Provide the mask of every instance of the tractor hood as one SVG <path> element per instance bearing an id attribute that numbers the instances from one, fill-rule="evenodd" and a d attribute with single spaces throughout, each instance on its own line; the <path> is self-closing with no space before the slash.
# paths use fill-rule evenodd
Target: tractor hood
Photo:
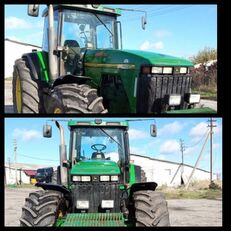
<path id="1" fill-rule="evenodd" d="M 85 63 L 86 67 L 110 67 L 126 69 L 126 66 L 128 69 L 139 68 L 141 64 L 142 65 L 145 64 L 152 65 L 175 66 L 193 66 L 193 64 L 189 61 L 185 59 L 167 55 L 152 52 L 136 50 L 111 50 L 107 49 L 105 50 L 87 50 L 86 54 L 85 55 Z M 96 66 L 98 65 L 96 64 L 100 65 L 102 66 Z M 117 66 L 112 66 L 113 64 Z"/>
<path id="2" fill-rule="evenodd" d="M 120 174 L 120 170 L 118 166 L 114 161 L 108 160 L 84 160 L 76 163 L 71 170 L 71 175 L 118 175 Z"/>

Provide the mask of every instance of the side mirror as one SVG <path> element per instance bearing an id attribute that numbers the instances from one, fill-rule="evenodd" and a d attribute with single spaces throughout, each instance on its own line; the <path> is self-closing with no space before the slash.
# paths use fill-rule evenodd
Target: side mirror
<path id="1" fill-rule="evenodd" d="M 141 19 L 142 29 L 145 30 L 145 27 L 147 23 L 146 16 L 144 17 L 143 15 Z"/>
<path id="2" fill-rule="evenodd" d="M 52 137 L 52 126 L 50 125 L 44 125 L 43 128 L 43 137 L 50 138 Z"/>
<path id="3" fill-rule="evenodd" d="M 150 134 L 152 137 L 156 137 L 157 135 L 157 129 L 155 124 L 151 124 L 150 127 Z"/>
<path id="4" fill-rule="evenodd" d="M 28 12 L 27 12 L 29 16 L 38 17 L 39 13 L 39 5 L 37 4 L 29 4 L 28 7 Z"/>

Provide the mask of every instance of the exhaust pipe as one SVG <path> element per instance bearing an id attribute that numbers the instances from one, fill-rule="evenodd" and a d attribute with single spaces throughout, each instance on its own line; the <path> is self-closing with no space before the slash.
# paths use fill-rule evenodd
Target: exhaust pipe
<path id="1" fill-rule="evenodd" d="M 60 156 L 60 173 L 61 181 L 61 185 L 67 185 L 68 174 L 67 171 L 67 167 L 64 167 L 63 164 L 65 160 L 66 162 L 67 158 L 67 154 L 66 147 L 64 139 L 64 129 L 56 120 L 55 122 L 56 126 L 59 128 L 60 132 L 60 144 L 59 148 Z"/>
<path id="2" fill-rule="evenodd" d="M 48 44 L 49 50 L 48 54 L 49 62 L 49 72 L 51 81 L 54 82 L 58 75 L 57 66 L 57 56 L 54 55 L 54 50 L 56 49 L 55 44 L 55 40 L 54 23 L 54 14 L 53 5 L 50 4 L 48 7 L 48 19 L 49 27 Z"/>

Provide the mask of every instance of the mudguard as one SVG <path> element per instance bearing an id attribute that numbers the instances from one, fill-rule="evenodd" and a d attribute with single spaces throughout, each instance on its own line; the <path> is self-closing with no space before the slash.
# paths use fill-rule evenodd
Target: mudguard
<path id="1" fill-rule="evenodd" d="M 45 190 L 52 190 L 60 192 L 64 194 L 65 195 L 70 194 L 70 192 L 65 186 L 51 183 L 42 183 L 40 182 L 35 184 L 36 187 L 40 187 Z"/>

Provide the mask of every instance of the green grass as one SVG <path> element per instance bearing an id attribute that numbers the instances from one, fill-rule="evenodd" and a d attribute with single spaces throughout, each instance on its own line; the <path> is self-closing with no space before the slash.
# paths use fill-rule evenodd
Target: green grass
<path id="1" fill-rule="evenodd" d="M 18 184 L 20 185 L 10 184 L 12 185 L 6 185 L 7 188 L 31 188 L 36 187 L 34 185 L 30 184 L 20 184 L 22 185 Z"/>
<path id="2" fill-rule="evenodd" d="M 198 93 L 200 94 L 202 99 L 215 100 L 217 100 L 217 93 L 216 89 L 209 88 L 205 88 L 201 87 L 200 89 L 192 89 L 193 94 L 194 93 Z"/>

